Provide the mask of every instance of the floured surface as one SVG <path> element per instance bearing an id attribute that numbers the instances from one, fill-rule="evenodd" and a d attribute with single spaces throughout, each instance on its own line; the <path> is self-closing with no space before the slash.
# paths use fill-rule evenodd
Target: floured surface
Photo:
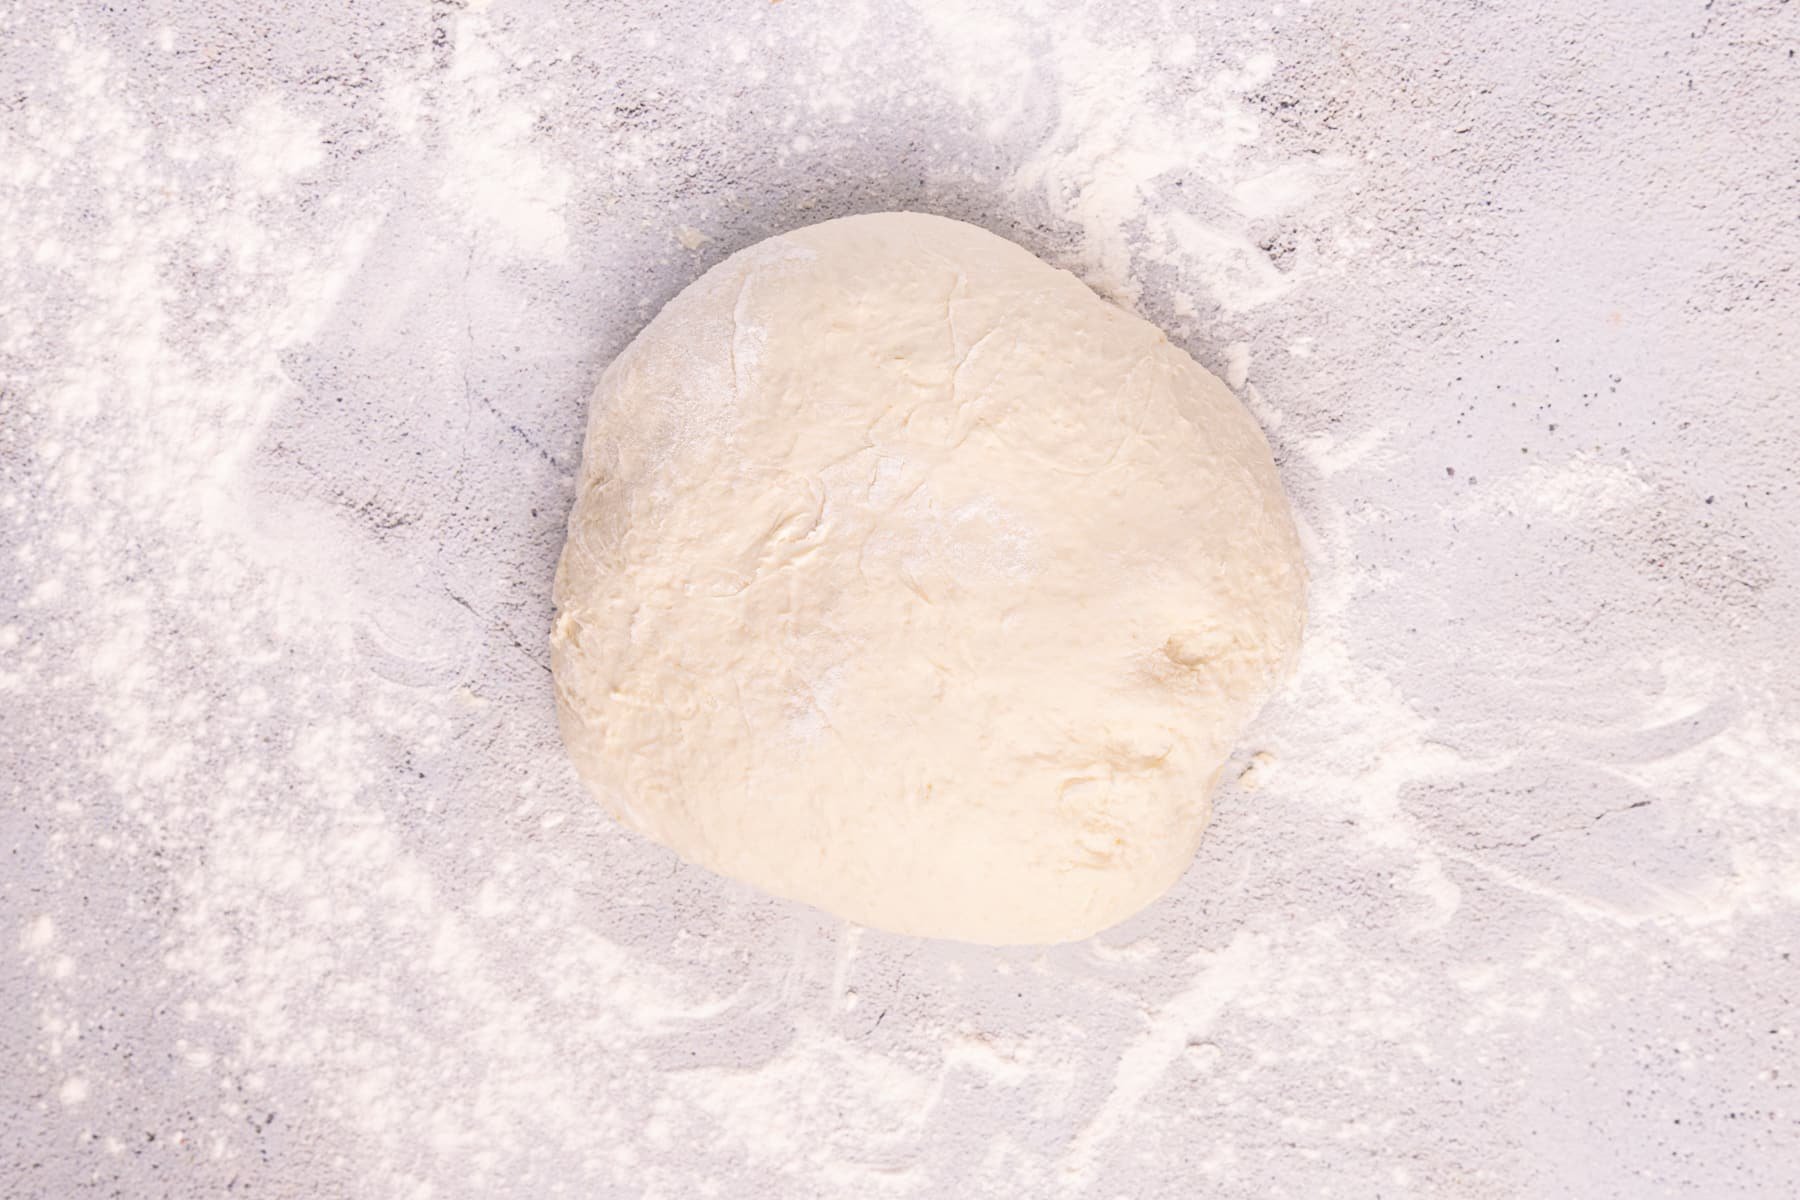
<path id="1" fill-rule="evenodd" d="M 959 13 L 786 1 L 679 17 L 528 3 L 219 18 L 210 9 L 75 18 L 0 12 L 0 464 L 0 678 L 5 756 L 0 1174 L 17 1195 L 257 1191 L 371 1195 L 1465 1195 L 1791 1196 L 1800 1185 L 1795 1077 L 1800 828 L 1795 629 L 1796 135 L 1780 104 L 1795 83 L 1793 20 L 1780 5 L 1520 14 L 1340 7 Z M 1271 436 L 1311 554 L 1313 623 L 1297 678 L 1251 732 L 1196 863 L 1165 901 L 1101 940 L 1047 951 L 981 951 L 858 931 L 693 870 L 617 829 L 581 794 L 557 744 L 545 658 L 549 587 L 593 379 L 654 311 L 705 267 L 759 238 L 845 212 L 931 210 L 993 228 L 1135 307 L 1243 393 Z"/>

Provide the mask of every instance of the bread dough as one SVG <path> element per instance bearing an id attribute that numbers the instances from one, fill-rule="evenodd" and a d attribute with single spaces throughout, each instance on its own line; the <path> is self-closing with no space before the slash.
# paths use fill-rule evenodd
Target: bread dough
<path id="1" fill-rule="evenodd" d="M 1265 438 L 1232 393 L 1157 330 L 1011 243 L 963 222 L 890 212 L 829 221 L 763 241 L 721 262 L 670 302 L 604 373 L 592 406 L 578 491 L 555 584 L 553 667 L 563 735 L 583 781 L 622 822 L 710 869 L 879 929 L 989 943 L 1042 943 L 1081 938 L 1133 914 L 1167 889 L 1191 860 L 1210 812 L 1209 793 L 1233 743 L 1294 658 L 1302 633 L 1304 573 L 1294 526 Z"/>

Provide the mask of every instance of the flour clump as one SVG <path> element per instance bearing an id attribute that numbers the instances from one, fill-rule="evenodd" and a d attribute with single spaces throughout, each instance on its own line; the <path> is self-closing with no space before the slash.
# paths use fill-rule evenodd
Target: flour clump
<path id="1" fill-rule="evenodd" d="M 833 220 L 766 240 L 726 259 L 672 300 L 605 372 L 593 403 L 575 504 L 556 580 L 553 665 L 563 735 L 583 781 L 621 821 L 710 869 L 879 929 L 992 943 L 1044 943 L 1081 938 L 1133 914 L 1169 888 L 1191 859 L 1210 812 L 1209 792 L 1234 743 L 1297 654 L 1304 616 L 1304 572 L 1292 519 L 1265 439 L 1235 396 L 1158 331 L 1012 243 L 963 222 L 891 212 Z"/>

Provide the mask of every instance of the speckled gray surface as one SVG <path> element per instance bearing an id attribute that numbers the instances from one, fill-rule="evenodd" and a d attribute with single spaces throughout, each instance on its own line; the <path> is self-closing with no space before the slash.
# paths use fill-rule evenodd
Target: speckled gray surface
<path id="1" fill-rule="evenodd" d="M 1800 1192 L 1800 688 L 1795 682 L 1800 352 L 1800 22 L 1789 3 L 1066 5 L 388 3 L 0 7 L 0 906 L 0 1196 L 1119 1196 L 1790 1197 Z M 658 306 L 717 259 L 767 234 L 845 212 L 938 211 L 1002 232 L 1145 314 L 1237 386 L 1268 429 L 1309 541 L 1315 620 L 1300 674 L 1257 725 L 1194 868 L 1163 903 L 1088 944 L 1000 952 L 869 934 L 713 878 L 614 828 L 580 793 L 558 749 L 545 663 L 549 586 L 594 377 Z"/>

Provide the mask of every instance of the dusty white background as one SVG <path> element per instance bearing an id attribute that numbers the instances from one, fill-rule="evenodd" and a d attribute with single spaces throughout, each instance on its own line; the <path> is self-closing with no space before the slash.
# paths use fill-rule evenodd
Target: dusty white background
<path id="1" fill-rule="evenodd" d="M 1800 1182 L 1800 688 L 1794 681 L 1800 412 L 1800 14 L 1786 2 L 1067 4 L 236 3 L 0 4 L 0 1196 L 394 1196 L 1793 1197 Z M 708 876 L 617 830 L 579 792 L 556 741 L 545 656 L 549 592 L 588 393 L 600 368 L 671 294 L 736 247 L 824 216 L 897 207 L 956 215 L 1013 238 L 1148 316 L 1237 387 L 1268 429 L 1309 539 L 1316 616 L 1302 671 L 1256 727 L 1195 866 L 1164 903 L 1086 945 L 997 952 L 870 934 Z"/>

